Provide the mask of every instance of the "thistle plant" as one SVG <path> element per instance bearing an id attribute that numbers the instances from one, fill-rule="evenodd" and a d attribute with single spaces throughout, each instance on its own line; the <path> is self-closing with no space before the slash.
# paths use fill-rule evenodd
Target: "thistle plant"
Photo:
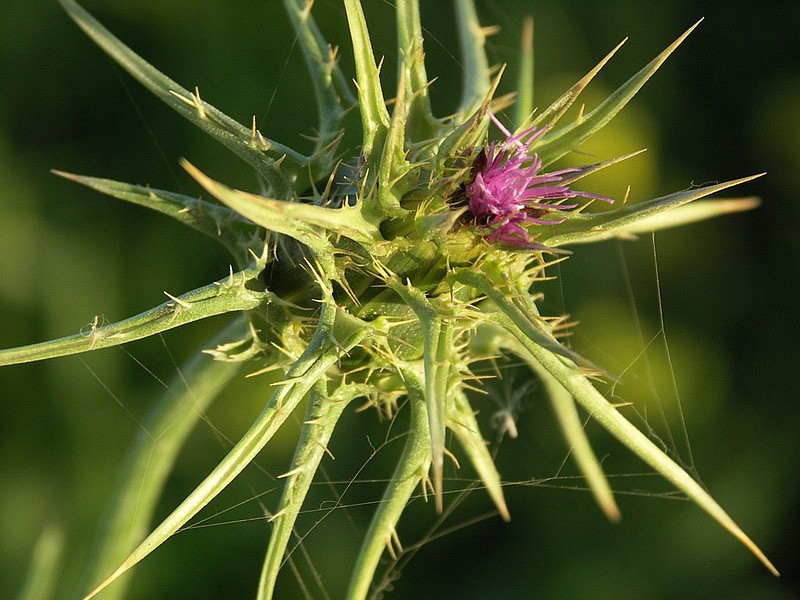
<path id="1" fill-rule="evenodd" d="M 400 543 L 396 529 L 408 501 L 418 491 L 430 500 L 431 511 L 443 511 L 446 496 L 445 461 L 450 454 L 472 465 L 501 518 L 510 519 L 499 474 L 480 429 L 471 392 L 482 387 L 477 367 L 512 354 L 528 367 L 547 392 L 562 433 L 598 505 L 610 520 L 620 517 L 614 495 L 584 432 L 579 407 L 741 542 L 776 575 L 775 567 L 698 482 L 639 430 L 592 383 L 608 374 L 562 342 L 565 318 L 541 314 L 539 286 L 574 245 L 655 230 L 752 207 L 752 201 L 701 200 L 756 176 L 681 191 L 631 204 L 584 190 L 579 180 L 637 154 L 612 157 L 582 167 L 552 166 L 592 137 L 624 107 L 696 26 L 690 28 L 595 108 L 572 117 L 569 110 L 619 45 L 561 96 L 543 109 L 534 108 L 530 70 L 524 68 L 514 97 L 496 94 L 504 69 L 491 70 L 484 49 L 485 34 L 471 0 L 454 0 L 464 73 L 462 100 L 449 117 L 432 114 L 418 1 L 396 0 L 398 76 L 391 103 L 382 84 L 360 0 L 343 0 L 355 58 L 355 87 L 351 86 L 313 19 L 313 1 L 283 0 L 309 72 L 319 110 L 308 155 L 263 135 L 257 123 L 242 125 L 156 69 L 120 41 L 73 0 L 59 0 L 68 14 L 109 56 L 157 97 L 241 158 L 257 176 L 257 190 L 233 189 L 186 160 L 181 163 L 212 201 L 163 190 L 62 172 L 58 174 L 108 195 L 161 212 L 219 241 L 230 252 L 231 268 L 216 281 L 118 323 L 94 324 L 73 336 L 0 352 L 0 364 L 29 362 L 123 344 L 219 314 L 238 315 L 182 371 L 192 393 L 182 383 L 168 388 L 124 468 L 106 525 L 86 574 L 87 596 L 119 597 L 126 580 L 116 581 L 188 523 L 255 459 L 290 415 L 306 407 L 291 466 L 283 476 L 283 494 L 269 516 L 272 527 L 256 597 L 271 598 L 297 518 L 340 418 L 355 400 L 390 418 L 402 409 L 411 413 L 404 447 L 367 531 L 344 598 L 365 598 L 382 555 Z M 279 373 L 260 414 L 230 452 L 164 520 L 151 529 L 149 522 L 168 473 L 189 431 L 217 393 L 237 375 L 262 369 Z M 520 50 L 522 65 L 533 64 L 529 26 Z"/>

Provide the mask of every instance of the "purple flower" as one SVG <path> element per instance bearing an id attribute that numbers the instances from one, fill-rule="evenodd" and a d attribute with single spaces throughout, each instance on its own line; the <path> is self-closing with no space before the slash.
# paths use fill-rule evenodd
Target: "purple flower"
<path id="1" fill-rule="evenodd" d="M 490 142 L 488 149 L 482 149 L 474 161 L 471 170 L 473 178 L 463 189 L 474 223 L 490 230 L 487 236 L 488 241 L 530 248 L 542 247 L 530 239 L 525 224 L 554 225 L 567 220 L 558 213 L 579 207 L 579 203 L 565 203 L 569 198 L 580 197 L 594 198 L 612 202 L 606 197 L 571 190 L 566 184 L 558 184 L 565 174 L 579 172 L 581 168 L 569 168 L 542 174 L 538 173 L 543 163 L 536 153 L 530 150 L 531 144 L 545 133 L 547 129 L 529 128 L 513 136 L 493 114 L 489 113 L 490 118 L 507 137 L 503 142 Z"/>

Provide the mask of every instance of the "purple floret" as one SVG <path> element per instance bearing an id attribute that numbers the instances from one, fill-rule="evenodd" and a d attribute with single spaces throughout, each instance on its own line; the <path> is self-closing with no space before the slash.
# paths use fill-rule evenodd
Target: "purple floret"
<path id="1" fill-rule="evenodd" d="M 554 225 L 567 219 L 557 213 L 579 207 L 578 203 L 564 203 L 565 200 L 579 196 L 611 201 L 605 197 L 571 190 L 565 185 L 558 185 L 565 174 L 579 172 L 580 168 L 569 168 L 543 174 L 537 174 L 543 163 L 536 153 L 530 151 L 531 144 L 545 133 L 548 129 L 532 127 L 513 136 L 493 115 L 489 113 L 490 118 L 507 137 L 503 142 L 491 142 L 487 150 L 482 150 L 474 160 L 472 169 L 473 179 L 463 188 L 468 201 L 468 207 L 475 223 L 491 229 L 487 237 L 488 241 L 527 247 L 539 247 L 530 240 L 525 224 Z"/>

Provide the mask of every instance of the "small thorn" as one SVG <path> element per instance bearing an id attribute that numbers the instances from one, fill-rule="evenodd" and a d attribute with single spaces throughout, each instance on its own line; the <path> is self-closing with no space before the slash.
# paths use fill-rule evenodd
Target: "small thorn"
<path id="1" fill-rule="evenodd" d="M 195 89 L 193 97 L 193 103 L 200 117 L 201 118 L 205 119 L 206 115 L 202 100 L 200 96 L 199 87 L 195 86 Z"/>
<path id="2" fill-rule="evenodd" d="M 171 300 L 181 307 L 181 308 L 188 309 L 192 308 L 192 303 L 186 301 L 172 295 L 165 291 L 163 293 Z"/>
<path id="3" fill-rule="evenodd" d="M 285 508 L 268 517 L 267 522 L 270 523 L 274 522 L 276 520 L 281 517 L 286 513 L 288 509 L 286 508 Z"/>
<path id="4" fill-rule="evenodd" d="M 459 462 L 454 454 L 446 448 L 443 448 L 444 455 L 448 457 L 448 458 L 452 460 L 456 468 L 459 469 L 461 468 Z"/>
<path id="5" fill-rule="evenodd" d="M 286 478 L 302 473 L 305 469 L 305 465 L 301 465 L 283 474 L 277 476 L 278 479 L 282 478 Z"/>
<path id="6" fill-rule="evenodd" d="M 330 460 L 336 460 L 335 456 L 333 454 L 327 446 L 321 444 L 317 444 L 322 447 L 323 451 L 332 459 Z"/>
<path id="7" fill-rule="evenodd" d="M 386 543 L 386 548 L 393 560 L 397 560 L 398 556 L 403 553 L 403 548 L 396 530 L 395 528 L 392 528 Z"/>
<path id="8" fill-rule="evenodd" d="M 480 28 L 480 31 L 484 38 L 487 38 L 492 36 L 498 34 L 501 30 L 500 26 L 496 25 L 492 25 L 490 26 L 485 26 Z"/>

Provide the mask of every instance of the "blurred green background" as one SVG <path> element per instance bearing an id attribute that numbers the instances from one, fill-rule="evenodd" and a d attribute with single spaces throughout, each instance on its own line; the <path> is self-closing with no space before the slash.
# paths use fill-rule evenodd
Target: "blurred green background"
<path id="1" fill-rule="evenodd" d="M 481 492 L 472 492 L 442 527 L 455 530 L 424 545 L 398 577 L 388 598 L 797 598 L 799 412 L 796 381 L 798 218 L 800 178 L 800 9 L 795 2 L 743 3 L 715 2 L 568 2 L 477 0 L 483 23 L 502 27 L 487 45 L 493 63 L 515 62 L 523 14 L 535 15 L 536 104 L 544 105 L 584 73 L 624 36 L 631 38 L 586 95 L 588 107 L 620 84 L 701 16 L 707 18 L 618 119 L 585 150 L 601 159 L 647 146 L 648 152 L 584 186 L 594 192 L 640 199 L 699 184 L 768 171 L 767 176 L 734 192 L 764 198 L 759 210 L 656 235 L 657 274 L 653 239 L 582 247 L 561 267 L 560 282 L 544 286 L 550 312 L 566 311 L 579 322 L 571 343 L 595 361 L 626 379 L 612 391 L 618 401 L 632 402 L 682 464 L 695 467 L 705 484 L 785 574 L 777 580 L 695 507 L 668 497 L 669 489 L 591 423 L 589 428 L 620 497 L 623 522 L 608 525 L 580 486 L 547 406 L 533 389 L 518 423 L 520 438 L 503 442 L 497 459 L 507 482 L 558 479 L 506 488 L 513 520 L 509 526 L 496 518 L 461 526 L 491 508 Z M 229 259 L 211 242 L 162 218 L 87 191 L 48 173 L 52 168 L 197 193 L 176 162 L 185 156 L 213 177 L 241 187 L 253 187 L 248 170 L 122 74 L 64 15 L 55 1 L 3 2 L 0 23 L 0 348 L 75 333 L 96 316 L 115 321 L 163 301 L 162 289 L 177 294 L 225 275 Z M 0 369 L 0 598 L 13 597 L 20 588 L 35 540 L 48 524 L 65 530 L 67 564 L 59 581 L 67 590 L 86 553 L 119 461 L 161 386 L 220 323 L 199 324 L 118 350 Z M 84 5 L 122 39 L 173 78 L 245 124 L 255 113 L 264 135 L 302 147 L 314 124 L 313 98 L 279 2 L 202 0 L 87 0 Z M 268 533 L 258 502 L 251 500 L 229 513 L 213 515 L 257 494 L 271 508 L 277 500 L 275 481 L 252 468 L 204 514 L 215 526 L 181 533 L 139 567 L 131 598 L 252 598 Z M 369 507 L 335 511 L 307 540 L 312 560 L 335 599 L 370 511 Z M 423 7 L 434 108 L 442 115 L 453 109 L 460 79 L 450 2 L 427 1 Z M 351 479 L 384 434 L 372 412 L 354 414 L 334 439 L 331 479 Z M 159 512 L 164 515 L 223 455 L 227 445 L 201 424 L 182 455 Z M 267 396 L 263 384 L 239 382 L 217 402 L 209 418 L 229 438 L 242 433 Z M 388 56 L 383 79 L 391 86 L 395 56 L 390 1 L 366 1 L 377 54 Z M 333 0 L 317 0 L 316 17 L 350 71 L 349 42 L 341 7 Z M 400 535 L 409 547 L 432 525 L 434 508 L 415 503 Z M 291 454 L 291 430 L 259 462 L 267 473 L 282 473 Z M 659 326 L 659 288 L 673 368 L 691 446 L 687 448 Z M 393 449 L 370 463 L 361 480 L 387 476 Z M 288 575 L 278 597 L 303 597 Z M 475 479 L 466 469 L 453 475 L 453 490 Z M 486 399 L 477 401 L 487 424 L 497 407 Z M 380 497 L 379 486 L 359 492 L 367 503 Z M 516 74 L 512 64 L 504 87 L 508 92 Z"/>

